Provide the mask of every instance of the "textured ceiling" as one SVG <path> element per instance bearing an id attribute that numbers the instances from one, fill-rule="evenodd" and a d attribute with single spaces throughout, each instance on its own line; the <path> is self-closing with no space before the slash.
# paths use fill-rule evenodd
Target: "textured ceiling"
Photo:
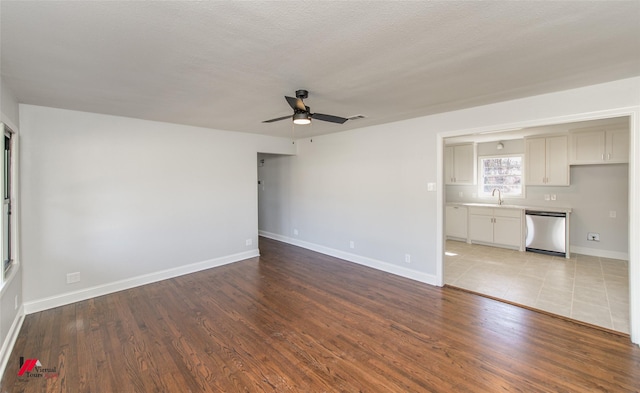
<path id="1" fill-rule="evenodd" d="M 313 111 L 347 117 L 363 113 L 367 119 L 349 121 L 342 125 L 316 121 L 310 126 L 295 126 L 296 137 L 323 134 L 640 75 L 640 1 L 618 2 L 572 2 L 344 1 L 205 1 L 201 2 L 67 1 L 0 1 L 1 32 L 1 74 L 20 102 L 24 103 L 261 134 L 291 136 L 293 127 L 289 120 L 263 125 L 264 120 L 292 113 L 283 96 L 293 95 L 297 88 L 311 91 L 306 103 Z"/>

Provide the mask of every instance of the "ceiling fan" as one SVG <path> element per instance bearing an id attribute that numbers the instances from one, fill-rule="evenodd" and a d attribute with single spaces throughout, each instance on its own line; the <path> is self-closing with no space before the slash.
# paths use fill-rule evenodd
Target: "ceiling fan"
<path id="1" fill-rule="evenodd" d="M 311 123 L 311 119 L 315 119 L 329 122 L 343 124 L 349 119 L 337 116 L 318 113 L 311 113 L 310 108 L 304 104 L 303 100 L 308 97 L 308 90 L 296 90 L 296 98 L 285 96 L 286 100 L 294 111 L 293 115 L 286 116 L 263 121 L 263 123 L 270 123 L 290 118 L 293 118 L 293 123 L 302 125 Z"/>

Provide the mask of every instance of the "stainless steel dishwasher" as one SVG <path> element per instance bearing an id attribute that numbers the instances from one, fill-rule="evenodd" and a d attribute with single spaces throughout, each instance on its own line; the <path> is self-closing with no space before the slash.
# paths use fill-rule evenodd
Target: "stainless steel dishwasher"
<path id="1" fill-rule="evenodd" d="M 553 255 L 566 256 L 566 213 L 525 210 L 526 226 L 526 238 L 525 243 L 527 251 L 535 252 Z"/>

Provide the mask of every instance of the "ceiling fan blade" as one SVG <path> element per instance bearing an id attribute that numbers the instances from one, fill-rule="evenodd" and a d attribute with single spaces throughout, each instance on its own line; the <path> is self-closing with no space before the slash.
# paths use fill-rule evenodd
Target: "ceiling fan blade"
<path id="1" fill-rule="evenodd" d="M 342 117 L 324 114 L 316 113 L 315 113 L 310 116 L 314 119 L 330 122 L 342 124 L 346 122 L 348 119 Z"/>
<path id="2" fill-rule="evenodd" d="M 285 98 L 291 107 L 295 110 L 306 111 L 306 108 L 302 100 L 302 99 L 285 96 Z"/>
<path id="3" fill-rule="evenodd" d="M 263 121 L 262 123 L 270 123 L 286 119 L 291 119 L 292 117 L 292 115 L 287 115 L 287 116 L 276 118 L 268 120 Z"/>

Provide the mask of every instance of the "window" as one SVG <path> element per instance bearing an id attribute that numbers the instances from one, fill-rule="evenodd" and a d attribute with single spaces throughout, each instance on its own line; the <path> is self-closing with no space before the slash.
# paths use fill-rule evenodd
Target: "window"
<path id="1" fill-rule="evenodd" d="M 3 266 L 2 272 L 3 282 L 7 276 L 13 264 L 13 259 L 12 246 L 13 248 L 12 229 L 13 226 L 11 213 L 12 205 L 12 173 L 13 175 L 12 164 L 13 159 L 12 154 L 13 147 L 11 131 L 0 123 L 0 128 L 4 128 L 4 155 L 2 163 L 0 165 L 2 167 L 3 195 L 3 212 L 1 222 L 0 231 L 2 234 L 2 244 L 1 242 Z"/>
<path id="2" fill-rule="evenodd" d="M 524 184 L 523 173 L 523 155 L 505 155 L 501 156 L 488 156 L 479 158 L 479 174 L 478 178 L 479 190 L 479 196 L 491 196 L 494 189 L 500 190 L 502 196 L 519 197 L 523 197 Z"/>

